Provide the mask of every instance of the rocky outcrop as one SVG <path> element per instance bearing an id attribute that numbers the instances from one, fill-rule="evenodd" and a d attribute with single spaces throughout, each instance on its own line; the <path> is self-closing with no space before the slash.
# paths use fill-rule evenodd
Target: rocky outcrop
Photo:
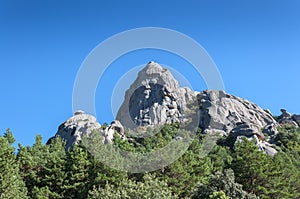
<path id="1" fill-rule="evenodd" d="M 274 147 L 274 145 L 269 143 L 270 142 L 264 142 L 263 140 L 263 142 L 259 139 L 257 135 L 254 135 L 250 137 L 245 137 L 249 140 L 254 140 L 259 150 L 263 151 L 267 154 L 271 156 L 275 156 L 273 155 L 277 154 L 277 150 Z M 241 142 L 245 136 L 237 136 L 236 138 L 235 145 L 237 142 Z"/>
<path id="2" fill-rule="evenodd" d="M 153 62 L 149 62 L 144 69 L 139 72 L 137 78 L 127 91 L 125 97 L 123 104 L 121 106 L 117 115 L 117 119 L 126 127 L 133 129 L 139 126 L 154 126 L 160 124 L 179 122 L 184 121 L 189 108 L 189 104 L 195 103 L 200 107 L 199 116 L 199 125 L 205 134 L 212 132 L 217 133 L 227 136 L 230 132 L 236 138 L 243 136 L 252 139 L 257 138 L 259 142 L 257 144 L 262 150 L 266 150 L 274 152 L 274 150 L 267 148 L 272 146 L 268 142 L 277 132 L 276 128 L 278 124 L 273 118 L 270 112 L 264 110 L 255 104 L 241 98 L 228 94 L 223 91 L 214 91 L 214 90 L 198 92 L 194 92 L 187 88 L 183 88 L 179 87 L 178 83 L 167 69 L 162 68 L 159 64 Z"/>
<path id="3" fill-rule="evenodd" d="M 66 149 L 72 148 L 73 145 L 78 143 L 82 138 L 85 135 L 89 136 L 92 132 L 93 131 L 95 130 L 100 132 L 101 128 L 101 125 L 97 122 L 95 117 L 91 115 L 87 114 L 86 114 L 82 111 L 75 111 L 74 116 L 68 119 L 59 126 L 57 132 L 54 136 L 59 136 L 64 140 L 66 141 Z"/>
<path id="4" fill-rule="evenodd" d="M 292 115 L 284 109 L 282 109 L 280 110 L 282 114 L 278 117 L 278 123 L 282 125 L 284 125 L 288 124 L 293 125 L 297 127 L 299 127 L 300 119 L 300 115 L 295 115 L 297 114 Z"/>
<path id="5" fill-rule="evenodd" d="M 114 120 L 110 125 L 103 130 L 101 132 L 104 138 L 103 141 L 104 144 L 112 143 L 113 141 L 114 133 L 117 132 L 120 136 L 121 138 L 125 139 L 125 133 L 124 129 L 122 125 L 118 120 Z"/>
<path id="6" fill-rule="evenodd" d="M 144 69 L 139 72 L 137 78 L 127 91 L 125 97 L 124 101 L 119 110 L 116 118 L 125 126 L 132 129 L 138 126 L 152 126 L 162 124 L 178 122 L 182 122 L 184 112 L 188 109 L 187 107 L 190 101 L 195 101 L 196 99 L 194 93 L 188 88 L 183 88 L 179 87 L 178 83 L 167 69 L 162 68 L 159 64 L 153 62 L 149 62 Z"/>
<path id="7" fill-rule="evenodd" d="M 230 134 L 233 138 L 237 140 L 241 137 L 245 137 L 249 139 L 255 139 L 257 144 L 260 149 L 271 155 L 276 154 L 276 151 L 269 142 L 277 133 L 277 128 L 278 124 L 269 111 L 264 110 L 255 104 L 244 99 L 228 94 L 223 91 L 205 91 L 198 93 L 197 97 L 200 109 L 200 118 L 199 125 L 204 131 L 204 133 L 219 132 L 226 136 Z"/>
<path id="8" fill-rule="evenodd" d="M 74 144 L 77 144 L 81 139 L 82 141 L 83 136 L 87 136 L 87 137 L 91 135 L 93 131 L 99 132 L 102 135 L 103 139 L 103 143 L 112 143 L 114 134 L 115 132 L 119 133 L 122 138 L 126 137 L 125 136 L 124 130 L 122 124 L 118 121 L 117 120 L 113 121 L 110 125 L 103 129 L 102 129 L 100 124 L 99 124 L 94 116 L 87 114 L 86 114 L 82 111 L 75 111 L 74 116 L 68 119 L 58 127 L 58 132 L 54 135 L 61 137 L 66 143 L 66 149 L 68 149 L 72 148 Z M 52 138 L 48 141 L 49 142 L 50 142 Z"/>
<path id="9" fill-rule="evenodd" d="M 139 72 L 137 78 L 126 92 L 124 101 L 119 110 L 116 119 L 110 125 L 103 129 L 93 116 L 86 114 L 82 111 L 76 111 L 73 116 L 61 125 L 56 134 L 66 140 L 68 149 L 81 140 L 83 135 L 89 136 L 93 130 L 97 130 L 103 137 L 103 143 L 113 143 L 114 133 L 117 132 L 122 138 L 126 138 L 123 126 L 129 129 L 140 129 L 142 133 L 149 127 L 154 127 L 158 125 L 189 121 L 189 117 L 195 116 L 194 112 L 199 109 L 198 119 L 193 118 L 192 121 L 196 121 L 195 126 L 199 125 L 204 134 L 217 133 L 224 136 L 230 135 L 236 140 L 240 140 L 241 136 L 250 139 L 255 139 L 258 147 L 258 148 L 273 156 L 277 152 L 270 143 L 272 139 L 277 133 L 278 122 L 273 117 L 270 111 L 264 110 L 255 104 L 246 100 L 227 93 L 223 91 L 209 90 L 198 92 L 194 92 L 190 89 L 181 87 L 169 71 L 158 64 L 153 62 L 149 62 L 144 69 Z M 278 117 L 279 123 L 283 124 L 290 123 L 296 126 L 300 119 L 300 115 L 291 115 L 282 108 L 282 115 Z"/>
<path id="10" fill-rule="evenodd" d="M 264 134 L 270 136 L 271 138 L 278 133 L 277 128 L 278 125 L 275 123 L 271 123 L 264 127 L 263 132 Z"/>
<path id="11" fill-rule="evenodd" d="M 197 96 L 200 108 L 200 120 L 199 125 L 202 129 L 213 130 L 221 130 L 227 134 L 232 131 L 239 132 L 246 135 L 253 134 L 255 133 L 260 134 L 263 128 L 268 125 L 272 124 L 276 125 L 278 123 L 273 119 L 272 115 L 255 104 L 250 102 L 247 100 L 228 94 L 223 91 L 215 91 L 212 90 L 200 92 Z"/>

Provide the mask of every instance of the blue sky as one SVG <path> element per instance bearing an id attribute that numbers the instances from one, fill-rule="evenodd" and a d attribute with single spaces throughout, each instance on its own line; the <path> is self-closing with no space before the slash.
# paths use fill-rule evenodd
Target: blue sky
<path id="1" fill-rule="evenodd" d="M 56 133 L 57 126 L 72 115 L 72 94 L 74 81 L 81 64 L 89 53 L 101 42 L 113 35 L 132 28 L 151 27 L 160 27 L 172 29 L 183 33 L 194 39 L 205 48 L 218 67 L 223 79 L 227 92 L 250 100 L 278 115 L 280 108 L 285 108 L 292 113 L 300 113 L 299 97 L 300 49 L 300 1 L 296 0 L 285 1 L 281 0 L 210 0 L 180 1 L 176 0 L 152 1 L 138 0 L 124 1 L 120 0 L 104 1 L 67 1 L 63 0 L 41 1 L 32 1 L 0 0 L 0 65 L 1 69 L 0 88 L 1 109 L 0 120 L 0 132 L 4 133 L 7 128 L 11 128 L 17 140 L 24 145 L 31 145 L 34 141 L 35 135 L 41 134 L 45 141 Z M 190 81 L 195 90 L 201 90 L 207 88 L 201 78 L 188 79 L 192 72 L 186 61 L 166 52 L 148 49 L 124 55 L 114 62 L 100 82 L 96 94 L 96 105 L 97 117 L 100 123 L 109 122 L 113 119 L 110 102 L 113 89 L 124 72 L 152 60 L 173 67 Z"/>

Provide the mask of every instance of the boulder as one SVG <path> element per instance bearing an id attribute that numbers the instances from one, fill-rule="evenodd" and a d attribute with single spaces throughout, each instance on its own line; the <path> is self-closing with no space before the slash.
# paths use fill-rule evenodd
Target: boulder
<path id="1" fill-rule="evenodd" d="M 291 118 L 291 114 L 289 112 L 288 113 L 286 109 L 282 109 L 280 110 L 282 113 L 280 117 L 285 118 Z"/>
<path id="2" fill-rule="evenodd" d="M 271 124 L 266 125 L 263 130 L 263 133 L 269 135 L 267 136 L 271 136 L 271 137 L 276 135 L 278 132 L 276 126 L 276 124 L 275 123 L 271 123 Z"/>
<path id="3" fill-rule="evenodd" d="M 285 124 L 296 126 L 294 127 L 299 127 L 298 123 L 299 123 L 300 116 L 298 115 L 292 115 L 285 110 L 286 109 L 281 109 L 281 114 L 278 118 L 278 123 L 282 125 L 287 125 Z"/>
<path id="4" fill-rule="evenodd" d="M 300 126 L 300 115 L 298 115 L 294 114 L 293 116 L 292 114 L 292 118 L 297 124 L 299 128 Z"/>
<path id="5" fill-rule="evenodd" d="M 265 136 L 260 131 L 256 131 L 254 130 L 258 128 L 257 127 L 245 122 L 238 125 L 234 128 L 233 128 L 231 132 L 232 132 L 233 136 L 237 137 L 238 136 L 243 136 L 250 137 L 255 135 L 261 140 L 265 140 Z"/>
<path id="6" fill-rule="evenodd" d="M 292 114 L 292 119 L 295 121 L 300 121 L 300 115 L 298 115 L 294 114 L 293 116 Z"/>
<path id="7" fill-rule="evenodd" d="M 277 150 L 273 147 L 275 146 L 269 143 L 270 142 L 263 141 L 260 139 L 259 139 L 257 135 L 254 135 L 250 137 L 245 137 L 249 140 L 254 140 L 256 144 L 257 145 L 259 150 L 263 151 L 264 153 L 268 155 L 273 156 L 277 154 Z M 245 136 L 238 136 L 236 139 L 235 145 L 238 142 L 242 142 L 242 141 L 244 137 Z"/>
<path id="8" fill-rule="evenodd" d="M 120 136 L 121 138 L 125 139 L 125 133 L 124 129 L 122 125 L 118 120 L 113 120 L 110 125 L 103 130 L 101 132 L 104 138 L 103 141 L 104 144 L 112 143 L 113 142 L 114 134 L 116 131 Z"/>
<path id="9" fill-rule="evenodd" d="M 277 154 L 277 150 L 273 147 L 275 146 L 273 145 L 268 142 L 258 142 L 257 144 L 260 150 L 261 150 L 267 154 L 271 156 L 273 156 Z"/>

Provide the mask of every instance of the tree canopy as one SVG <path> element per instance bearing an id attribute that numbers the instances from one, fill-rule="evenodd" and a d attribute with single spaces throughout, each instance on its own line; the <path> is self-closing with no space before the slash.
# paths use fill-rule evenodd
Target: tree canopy
<path id="1" fill-rule="evenodd" d="M 277 146 L 279 151 L 274 157 L 267 155 L 258 149 L 254 142 L 245 139 L 237 143 L 232 147 L 224 146 L 224 139 L 217 143 L 207 156 L 203 156 L 203 135 L 199 132 L 184 154 L 174 162 L 167 166 L 158 170 L 147 173 L 130 173 L 113 169 L 101 162 L 88 151 L 82 143 L 75 145 L 72 149 L 66 150 L 64 140 L 57 137 L 48 144 L 43 144 L 42 137 L 37 134 L 35 143 L 31 146 L 24 146 L 20 143 L 17 151 L 12 145 L 15 141 L 13 134 L 9 128 L 0 138 L 0 198 L 56 198 L 169 198 L 211 198 L 215 199 L 242 198 L 248 199 L 253 198 L 300 198 L 300 128 L 286 126 L 279 129 L 279 133 L 274 138 L 274 142 Z M 166 125 L 153 135 L 155 136 L 144 138 L 129 138 L 125 140 L 115 137 L 114 146 L 136 153 L 145 153 L 167 145 L 172 139 L 176 138 L 177 125 Z M 95 140 L 94 144 L 102 144 Z"/>

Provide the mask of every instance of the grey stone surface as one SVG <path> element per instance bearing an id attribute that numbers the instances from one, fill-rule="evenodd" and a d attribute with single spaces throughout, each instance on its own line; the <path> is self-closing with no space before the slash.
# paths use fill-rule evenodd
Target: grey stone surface
<path id="1" fill-rule="evenodd" d="M 200 110 L 200 117 L 199 126 L 204 130 L 209 129 L 210 132 L 218 132 L 223 131 L 225 136 L 231 133 L 238 140 L 242 137 L 246 137 L 247 139 L 254 138 L 258 140 L 256 142 L 259 149 L 265 151 L 268 155 L 273 155 L 277 152 L 269 142 L 274 135 L 277 134 L 277 128 L 278 124 L 269 111 L 264 110 L 255 104 L 244 99 L 228 94 L 223 91 L 206 90 L 197 94 Z M 269 137 L 265 137 L 264 133 L 268 136 Z"/>
<path id="2" fill-rule="evenodd" d="M 270 124 L 264 127 L 266 128 L 263 129 L 263 133 L 268 135 L 269 136 L 273 136 L 277 134 L 278 132 L 276 126 L 276 124 L 272 123 Z"/>
<path id="3" fill-rule="evenodd" d="M 250 140 L 254 140 L 259 150 L 263 151 L 264 153 L 269 155 L 272 156 L 276 155 L 277 154 L 277 150 L 273 147 L 275 146 L 269 143 L 270 142 L 263 141 L 260 139 L 259 139 L 257 135 L 253 135 L 250 137 L 246 137 L 247 138 L 246 139 Z M 242 141 L 245 136 L 238 136 L 235 143 L 240 142 Z"/>
<path id="4" fill-rule="evenodd" d="M 59 126 L 58 130 L 55 136 L 59 136 L 66 141 L 66 147 L 67 149 L 72 148 L 73 145 L 78 143 L 82 138 L 84 135 L 89 136 L 92 132 L 94 130 L 101 132 L 101 125 L 97 122 L 95 117 L 91 115 L 87 114 L 86 114 L 82 111 L 75 111 L 74 116 L 68 119 L 63 123 Z"/>
<path id="5" fill-rule="evenodd" d="M 202 129 L 211 129 L 222 130 L 226 133 L 233 131 L 231 130 L 237 131 L 241 130 L 241 133 L 250 133 L 251 130 L 253 134 L 261 132 L 264 127 L 270 124 L 274 124 L 277 125 L 277 122 L 275 121 L 270 113 L 265 111 L 261 108 L 255 104 L 244 99 L 228 94 L 223 91 L 207 90 L 197 94 L 197 98 L 199 103 L 200 109 L 200 122 L 199 124 Z M 244 126 L 247 125 L 247 127 Z"/>
<path id="6" fill-rule="evenodd" d="M 94 116 L 87 114 L 86 114 L 82 111 L 75 111 L 74 116 L 68 119 L 63 123 L 59 126 L 58 130 L 55 136 L 59 136 L 66 141 L 66 149 L 72 148 L 74 144 L 77 144 L 81 139 L 82 141 L 83 136 L 90 136 L 93 131 L 95 130 L 101 134 L 103 138 L 103 143 L 107 144 L 108 143 L 112 143 L 113 141 L 114 133 L 117 132 L 120 136 L 121 138 L 125 138 L 125 134 L 124 129 L 122 125 L 119 121 L 115 120 L 108 126 L 104 129 L 102 129 L 100 124 L 99 124 Z"/>
<path id="7" fill-rule="evenodd" d="M 141 128 L 145 128 L 158 125 L 167 124 L 188 120 L 190 105 L 193 104 L 199 107 L 199 126 L 207 136 L 214 133 L 226 136 L 231 132 L 238 141 L 242 137 L 249 139 L 256 139 L 257 147 L 268 154 L 273 155 L 277 152 L 269 142 L 277 133 L 277 127 L 279 124 L 274 119 L 270 111 L 264 110 L 255 104 L 247 100 L 229 94 L 223 91 L 211 90 L 207 90 L 200 92 L 194 92 L 190 88 L 180 87 L 178 83 L 169 71 L 158 64 L 150 61 L 138 74 L 137 78 L 126 92 L 123 102 L 117 114 L 116 120 L 103 130 L 101 130 L 101 126 L 96 120 L 96 118 L 81 111 L 76 111 L 73 116 L 61 125 L 58 130 L 56 135 L 60 135 L 67 143 L 67 149 L 80 141 L 83 135 L 89 135 L 94 130 L 98 130 L 103 137 L 103 143 L 112 143 L 115 131 L 123 138 L 125 138 L 125 134 L 123 126 L 130 129 Z M 285 123 L 288 122 L 294 123 L 300 119 L 300 115 L 292 115 L 282 108 L 282 114 L 279 118 L 279 122 Z"/>
<path id="8" fill-rule="evenodd" d="M 162 67 L 158 64 L 150 61 L 145 68 L 140 71 L 137 78 L 127 91 L 125 97 L 123 104 L 121 106 L 117 115 L 117 119 L 125 126 L 133 129 L 138 126 L 154 126 L 160 124 L 172 123 L 177 122 L 181 122 L 186 118 L 185 115 L 188 111 L 188 104 L 196 101 L 200 107 L 199 116 L 199 125 L 205 134 L 213 132 L 217 132 L 221 135 L 228 135 L 231 131 L 235 137 L 242 136 L 251 137 L 255 136 L 260 140 L 266 142 L 269 140 L 269 136 L 275 135 L 277 132 L 276 128 L 278 124 L 274 119 L 270 111 L 266 111 L 255 104 L 244 99 L 228 94 L 223 91 L 212 90 L 208 90 L 200 92 L 194 92 L 187 88 L 181 88 L 170 72 Z M 264 137 L 263 130 L 268 137 Z"/>
<path id="9" fill-rule="evenodd" d="M 260 150 L 264 151 L 265 153 L 271 156 L 273 156 L 277 154 L 277 150 L 273 147 L 275 146 L 273 145 L 268 142 L 258 142 L 257 144 Z"/>
<path id="10" fill-rule="evenodd" d="M 113 141 L 114 133 L 117 132 L 120 136 L 121 138 L 125 139 L 125 133 L 124 129 L 122 125 L 118 120 L 113 120 L 115 121 L 112 121 L 110 125 L 103 130 L 101 132 L 104 138 L 103 140 L 104 144 L 112 143 Z"/>
<path id="11" fill-rule="evenodd" d="M 181 122 L 183 118 L 183 114 L 188 108 L 188 103 L 192 101 L 196 102 L 196 98 L 193 92 L 188 88 L 181 88 L 170 72 L 158 64 L 153 62 L 149 62 L 144 69 L 139 72 L 137 78 L 127 91 L 125 96 L 124 101 L 119 110 L 116 118 L 125 126 L 132 129 L 138 126 L 154 126 L 160 124 L 172 123 L 177 122 Z"/>
<path id="12" fill-rule="evenodd" d="M 300 115 L 294 114 L 293 116 L 292 114 L 292 119 L 295 121 L 300 121 Z"/>
<path id="13" fill-rule="evenodd" d="M 265 136 L 260 131 L 256 131 L 254 130 L 258 127 L 252 125 L 248 123 L 242 123 L 244 124 L 240 124 L 234 128 L 233 128 L 231 132 L 232 132 L 234 136 L 243 136 L 250 137 L 254 135 L 255 135 L 261 140 L 265 140 Z"/>
<path id="14" fill-rule="evenodd" d="M 281 125 L 290 124 L 288 125 L 293 125 L 297 127 L 299 127 L 298 123 L 300 122 L 300 115 L 292 115 L 284 109 L 282 109 L 280 110 L 282 114 L 279 116 L 278 121 Z"/>

